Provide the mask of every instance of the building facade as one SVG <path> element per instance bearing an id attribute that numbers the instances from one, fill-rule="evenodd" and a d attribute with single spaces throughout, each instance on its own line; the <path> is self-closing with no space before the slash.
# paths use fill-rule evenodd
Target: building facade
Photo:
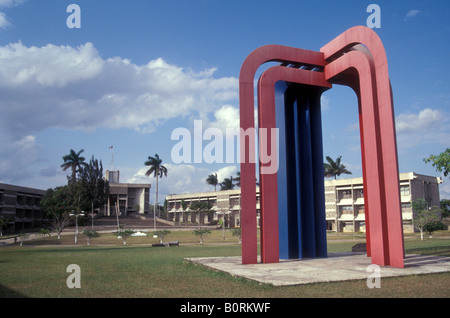
<path id="1" fill-rule="evenodd" d="M 4 220 L 6 224 L 3 228 L 3 233 L 18 233 L 27 231 L 27 230 L 42 226 L 44 219 L 40 204 L 42 198 L 47 191 L 43 190 L 0 183 L 0 218 Z"/>
<path id="2" fill-rule="evenodd" d="M 351 179 L 325 180 L 325 197 L 327 230 L 341 232 L 365 232 L 365 212 L 364 199 L 363 178 L 349 178 Z M 241 201 L 240 189 L 217 191 L 188 194 L 166 195 L 168 219 L 178 224 L 185 222 L 198 223 L 198 215 L 189 208 L 194 201 L 208 201 L 212 207 L 210 215 L 203 215 L 202 224 L 214 224 L 225 215 L 225 224 L 230 227 L 240 227 Z M 440 178 L 411 173 L 400 173 L 400 188 L 403 229 L 406 234 L 414 231 L 413 220 L 412 202 L 418 199 L 424 199 L 430 206 L 439 206 L 440 202 L 439 191 L 439 184 L 443 182 Z M 257 225 L 259 225 L 260 200 L 259 187 L 256 191 Z"/>
<path id="3" fill-rule="evenodd" d="M 329 180 L 325 181 L 325 196 L 326 214 L 327 230 L 341 232 L 365 232 L 366 228 L 365 219 L 364 192 L 362 178 L 350 178 L 352 179 Z M 403 224 L 403 231 L 406 233 L 414 232 L 413 219 L 412 203 L 418 199 L 423 199 L 427 202 L 429 207 L 440 205 L 439 186 L 442 182 L 441 178 L 422 175 L 412 172 L 407 173 L 400 173 L 399 177 L 400 185 L 401 207 Z"/>
<path id="4" fill-rule="evenodd" d="M 120 183 L 120 171 L 111 171 L 107 170 L 105 176 L 109 183 L 109 191 L 110 193 L 106 204 L 100 208 L 100 214 L 107 216 L 126 215 L 131 213 L 146 214 L 149 212 L 149 203 L 151 184 Z"/>
<path id="5" fill-rule="evenodd" d="M 240 189 L 234 189 L 232 190 L 214 191 L 189 194 L 170 195 L 166 196 L 168 219 L 178 224 L 186 222 L 198 223 L 198 215 L 190 209 L 192 203 L 196 201 L 209 202 L 211 206 L 212 213 L 203 215 L 202 224 L 213 224 L 217 223 L 219 219 L 225 218 L 225 225 L 228 227 L 240 227 L 241 198 Z M 257 198 L 258 220 L 259 218 L 259 191 L 257 191 Z"/>

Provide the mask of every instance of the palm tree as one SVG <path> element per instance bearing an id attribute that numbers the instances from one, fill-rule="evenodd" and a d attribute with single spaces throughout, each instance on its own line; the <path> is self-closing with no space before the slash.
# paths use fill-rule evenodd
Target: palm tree
<path id="1" fill-rule="evenodd" d="M 240 187 L 240 170 L 239 172 L 238 170 L 237 175 L 235 178 L 232 179 L 237 182 L 236 183 L 235 185 L 239 187 Z"/>
<path id="2" fill-rule="evenodd" d="M 211 185 L 215 187 L 215 191 L 216 191 L 216 187 L 218 184 L 217 173 L 213 174 L 210 174 L 207 178 L 206 180 L 207 184 Z"/>
<path id="3" fill-rule="evenodd" d="M 335 180 L 340 174 L 352 174 L 351 172 L 347 170 L 345 165 L 341 164 L 341 160 L 342 156 L 340 156 L 334 161 L 328 156 L 327 155 L 326 159 L 329 163 L 324 163 L 324 176 L 327 177 L 334 177 Z"/>
<path id="4" fill-rule="evenodd" d="M 229 177 L 231 178 L 225 178 L 223 182 L 220 183 L 221 187 L 221 190 L 229 190 L 233 189 L 235 185 L 233 183 L 233 177 Z"/>
<path id="5" fill-rule="evenodd" d="M 158 154 L 155 154 L 155 157 L 153 157 L 149 156 L 148 159 L 145 163 L 146 166 L 150 166 L 149 170 L 145 173 L 146 176 L 150 176 L 153 173 L 156 178 L 156 188 L 155 192 L 156 194 L 156 198 L 154 208 L 154 222 L 156 219 L 156 209 L 158 202 L 158 178 L 162 178 L 163 176 L 167 176 L 167 171 L 168 171 L 166 167 L 162 165 L 162 159 L 159 158 Z"/>
<path id="6" fill-rule="evenodd" d="M 75 152 L 75 151 L 71 149 L 69 154 L 64 156 L 63 157 L 64 162 L 61 166 L 65 172 L 68 168 L 71 168 L 72 172 L 72 177 L 71 182 L 75 183 L 76 179 L 76 173 L 83 167 L 87 165 L 84 161 L 85 159 L 84 157 L 80 156 L 83 151 L 84 153 L 84 149 L 80 150 L 79 152 Z"/>

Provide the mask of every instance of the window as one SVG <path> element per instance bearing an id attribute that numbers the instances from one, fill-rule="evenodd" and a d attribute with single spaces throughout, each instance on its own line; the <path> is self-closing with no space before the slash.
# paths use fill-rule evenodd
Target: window
<path id="1" fill-rule="evenodd" d="M 343 199 L 349 199 L 353 198 L 351 196 L 351 190 L 341 190 L 339 191 L 338 192 L 338 196 L 340 200 Z"/>
<path id="2" fill-rule="evenodd" d="M 361 214 L 364 215 L 365 213 L 365 207 L 366 206 L 363 205 L 355 207 L 357 211 L 357 214 Z"/>
<path id="3" fill-rule="evenodd" d="M 410 194 L 410 190 L 409 185 L 401 185 L 400 188 L 400 192 L 401 196 L 409 196 Z"/>
<path id="4" fill-rule="evenodd" d="M 411 205 L 412 204 L 408 202 L 406 203 L 401 203 L 401 208 L 402 212 L 412 212 Z"/>
<path id="5" fill-rule="evenodd" d="M 364 193 L 363 189 L 356 189 L 354 190 L 355 194 L 355 198 L 357 199 L 360 198 L 364 198 Z"/>
<path id="6" fill-rule="evenodd" d="M 342 206 L 341 208 L 342 214 L 353 214 L 353 207 L 351 206 Z"/>
<path id="7" fill-rule="evenodd" d="M 240 205 L 239 204 L 239 198 L 230 198 L 230 205 L 231 207 L 236 206 Z"/>

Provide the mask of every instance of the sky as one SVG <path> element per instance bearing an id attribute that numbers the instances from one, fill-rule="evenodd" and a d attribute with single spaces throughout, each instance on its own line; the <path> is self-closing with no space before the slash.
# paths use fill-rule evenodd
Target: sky
<path id="1" fill-rule="evenodd" d="M 269 44 L 278 44 L 316 51 L 344 31 L 356 25 L 365 25 L 373 12 L 366 9 L 371 3 L 379 6 L 380 27 L 373 29 L 383 41 L 388 60 L 389 73 L 393 89 L 400 172 L 412 172 L 444 178 L 440 188 L 441 199 L 450 197 L 450 179 L 444 177 L 422 159 L 442 152 L 450 146 L 450 61 L 450 2 L 445 0 L 436 1 L 397 1 L 203 0 L 69 0 L 0 0 L 0 174 L 0 182 L 42 189 L 65 185 L 70 171 L 62 171 L 63 156 L 74 150 L 82 150 L 87 162 L 92 156 L 102 161 L 104 169 L 120 170 L 120 182 L 151 183 L 154 188 L 155 178 L 144 176 L 148 168 L 143 163 L 157 153 L 168 170 L 168 175 L 159 181 L 159 201 L 163 202 L 165 195 L 215 190 L 204 181 L 210 173 L 217 173 L 220 181 L 239 172 L 239 163 L 177 162 L 171 152 L 179 141 L 171 135 L 180 129 L 193 132 L 197 122 L 205 129 L 212 127 L 222 129 L 239 127 L 238 73 L 246 56 L 258 47 Z M 342 161 L 352 173 L 343 177 L 362 177 L 358 118 L 356 95 L 347 87 L 335 85 L 321 97 L 324 155 L 335 158 L 342 155 Z M 67 8 L 72 4 L 78 5 L 79 11 Z M 210 142 L 204 140 L 200 146 L 205 147 Z"/>

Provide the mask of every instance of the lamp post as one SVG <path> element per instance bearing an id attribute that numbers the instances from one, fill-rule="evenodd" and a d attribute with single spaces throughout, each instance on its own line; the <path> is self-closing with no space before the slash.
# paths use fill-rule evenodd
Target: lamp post
<path id="1" fill-rule="evenodd" d="M 73 213 L 68 215 L 73 216 L 75 216 L 76 222 L 76 226 L 75 237 L 74 241 L 76 245 L 77 243 L 77 238 L 79 233 L 78 228 L 78 217 L 79 215 L 83 215 L 84 217 L 84 211 L 81 211 L 81 213 Z"/>

